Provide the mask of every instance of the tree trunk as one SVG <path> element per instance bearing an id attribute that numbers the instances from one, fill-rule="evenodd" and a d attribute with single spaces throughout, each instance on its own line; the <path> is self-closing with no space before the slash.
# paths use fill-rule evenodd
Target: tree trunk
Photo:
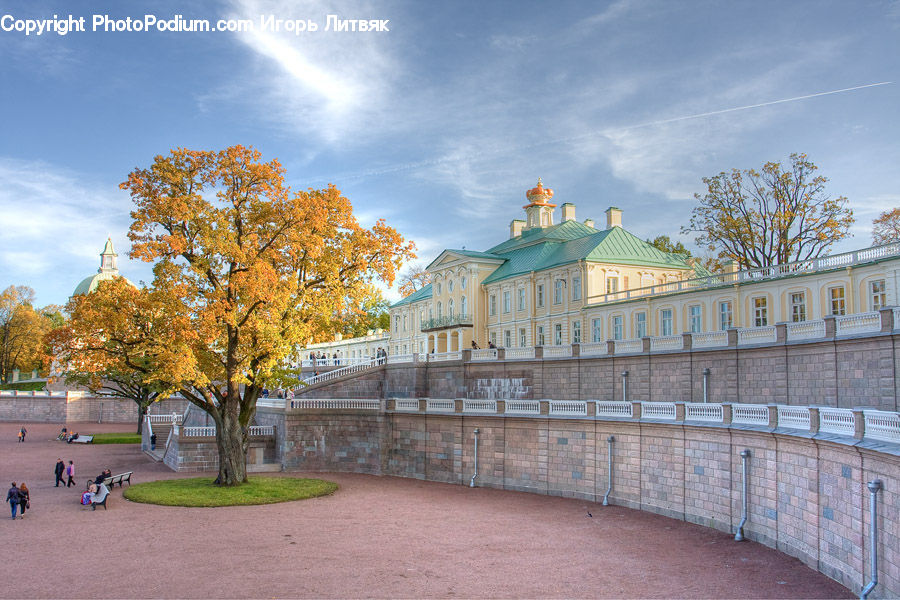
<path id="1" fill-rule="evenodd" d="M 142 429 L 143 423 L 145 416 L 146 415 L 141 412 L 143 411 L 139 411 L 137 422 L 137 429 L 136 433 L 139 435 L 142 435 Z"/>
<path id="2" fill-rule="evenodd" d="M 232 414 L 231 410 L 226 409 L 221 414 L 222 422 L 216 424 L 216 434 L 219 457 L 219 473 L 216 483 L 229 486 L 238 485 L 247 481 L 246 462 L 247 447 L 248 441 L 237 414 Z"/>

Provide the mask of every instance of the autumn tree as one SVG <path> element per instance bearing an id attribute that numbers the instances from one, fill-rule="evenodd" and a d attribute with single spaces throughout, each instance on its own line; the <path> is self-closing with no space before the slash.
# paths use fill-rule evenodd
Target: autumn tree
<path id="1" fill-rule="evenodd" d="M 53 327 L 53 319 L 59 316 L 53 314 L 54 306 L 44 311 L 33 308 L 35 294 L 32 288 L 25 286 L 10 286 L 0 293 L 0 382 L 9 383 L 13 370 L 30 371 L 41 367 L 45 353 L 43 337 Z"/>
<path id="2" fill-rule="evenodd" d="M 129 346 L 148 361 L 148 381 L 166 394 L 178 392 L 210 415 L 215 424 L 219 461 L 218 483 L 231 486 L 245 482 L 249 427 L 254 419 L 256 402 L 263 388 L 288 384 L 289 375 L 282 366 L 291 349 L 331 326 L 329 320 L 362 300 L 376 279 L 391 284 L 401 263 L 413 256 L 413 247 L 381 219 L 368 229 L 358 224 L 349 201 L 334 187 L 293 192 L 284 182 L 284 169 L 276 159 L 264 163 L 258 150 L 236 146 L 218 152 L 175 149 L 167 156 L 156 156 L 149 167 L 134 169 L 120 187 L 129 192 L 135 205 L 129 235 L 132 245 L 130 257 L 153 263 L 154 278 L 141 311 L 150 311 L 141 337 Z M 103 323 L 95 321 L 92 335 L 104 340 Z"/>
<path id="3" fill-rule="evenodd" d="M 668 235 L 660 235 L 652 240 L 647 239 L 646 242 L 661 251 L 681 255 L 688 259 L 694 258 L 701 267 L 706 270 L 713 273 L 721 271 L 724 268 L 722 262 L 714 256 L 706 255 L 695 257 L 689 249 L 685 247 L 681 241 L 673 242 Z"/>
<path id="4" fill-rule="evenodd" d="M 349 307 L 343 315 L 338 315 L 336 319 L 341 333 L 347 337 L 358 337 L 366 335 L 370 331 L 378 328 L 385 329 L 389 328 L 390 315 L 388 310 L 389 304 L 382 294 L 380 290 L 372 286 L 370 294 L 362 299 L 358 305 Z"/>
<path id="5" fill-rule="evenodd" d="M 403 298 L 425 287 L 431 280 L 430 275 L 422 265 L 412 265 L 404 272 L 400 276 L 398 280 L 398 290 Z"/>
<path id="6" fill-rule="evenodd" d="M 67 383 L 86 387 L 96 394 L 130 399 L 137 404 L 137 434 L 142 433 L 143 418 L 151 404 L 162 397 L 161 393 L 169 386 L 168 378 L 158 378 L 153 362 L 154 353 L 147 343 L 147 332 L 158 330 L 166 325 L 159 320 L 165 318 L 161 305 L 157 306 L 149 290 L 136 288 L 122 277 L 101 281 L 96 290 L 87 295 L 77 295 L 70 300 L 66 308 L 71 318 L 47 334 L 47 344 L 53 351 L 52 358 L 56 369 Z"/>
<path id="7" fill-rule="evenodd" d="M 873 222 L 873 229 L 872 233 L 873 239 L 873 243 L 877 245 L 886 244 L 900 241 L 900 208 L 896 208 L 892 210 L 883 212 Z"/>
<path id="8" fill-rule="evenodd" d="M 697 233 L 696 242 L 719 254 L 721 259 L 737 261 L 742 268 L 764 267 L 821 256 L 836 242 L 847 236 L 854 219 L 845 197 L 831 198 L 825 191 L 826 177 L 815 174 L 818 167 L 803 154 L 791 154 L 789 167 L 783 170 L 780 162 L 767 162 L 760 171 L 752 170 L 725 172 L 702 179 L 708 190 L 704 195 L 694 194 L 700 204 L 693 209 L 689 225 L 681 229 L 683 233 Z"/>

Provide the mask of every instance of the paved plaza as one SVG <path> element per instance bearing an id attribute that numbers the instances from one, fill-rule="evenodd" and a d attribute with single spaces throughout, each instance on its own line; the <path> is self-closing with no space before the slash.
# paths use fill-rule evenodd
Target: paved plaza
<path id="1" fill-rule="evenodd" d="M 6 558 L 0 565 L 0 580 L 8 598 L 217 598 L 338 597 L 467 598 L 471 597 L 710 598 L 851 598 L 854 594 L 795 559 L 754 543 L 735 543 L 728 534 L 646 513 L 577 500 L 396 478 L 346 474 L 323 475 L 341 485 L 332 497 L 257 507 L 179 508 L 136 504 L 124 500 L 119 486 L 112 493 L 106 510 L 91 511 L 77 504 L 86 479 L 109 467 L 114 474 L 133 469 L 135 482 L 196 475 L 177 474 L 142 454 L 137 445 L 69 445 L 53 440 L 62 425 L 29 423 L 26 443 L 15 442 L 19 423 L 0 423 L 0 484 L 24 480 L 31 490 L 32 508 L 22 520 L 11 521 L 6 504 L 0 524 Z M 54 488 L 53 466 L 59 458 L 75 461 L 77 488 Z M 70 426 L 82 433 L 131 431 L 131 424 Z"/>

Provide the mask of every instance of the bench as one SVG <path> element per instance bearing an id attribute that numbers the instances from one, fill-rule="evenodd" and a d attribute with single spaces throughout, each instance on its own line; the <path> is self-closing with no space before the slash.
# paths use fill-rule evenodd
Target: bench
<path id="1" fill-rule="evenodd" d="M 110 491 L 104 483 L 101 483 L 99 490 L 94 496 L 91 502 L 91 509 L 95 510 L 97 505 L 102 505 L 105 511 L 107 508 L 107 501 L 110 495 Z"/>
<path id="2" fill-rule="evenodd" d="M 70 441 L 69 443 L 82 443 L 86 444 L 88 443 L 92 443 L 93 439 L 93 435 L 80 435 L 75 439 Z"/>
<path id="3" fill-rule="evenodd" d="M 104 478 L 100 483 L 106 485 L 112 489 L 117 482 L 122 488 L 125 482 L 128 482 L 130 486 L 130 481 L 133 471 L 127 472 Z M 88 480 L 88 485 L 94 481 L 95 480 Z"/>

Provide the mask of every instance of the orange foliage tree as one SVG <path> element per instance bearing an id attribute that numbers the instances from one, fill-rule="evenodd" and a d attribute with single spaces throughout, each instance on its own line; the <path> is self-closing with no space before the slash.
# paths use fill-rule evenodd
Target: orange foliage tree
<path id="1" fill-rule="evenodd" d="M 900 241 L 900 208 L 896 208 L 892 210 L 883 212 L 879 216 L 879 217 L 873 220 L 873 243 L 877 245 L 890 243 Z"/>
<path id="2" fill-rule="evenodd" d="M 154 278 L 140 310 L 152 312 L 138 345 L 149 369 L 148 381 L 163 388 L 164 394 L 179 392 L 210 415 L 215 424 L 219 459 L 218 484 L 233 485 L 245 482 L 249 427 L 253 423 L 256 402 L 263 388 L 295 382 L 297 377 L 282 366 L 293 347 L 334 326 L 329 320 L 368 297 L 374 280 L 391 283 L 402 262 L 414 256 L 414 246 L 381 219 L 370 228 L 363 228 L 353 215 L 351 203 L 334 187 L 293 192 L 284 182 L 284 169 L 276 159 L 264 163 L 258 150 L 235 145 L 219 152 L 175 149 L 167 156 L 156 156 L 149 168 L 135 168 L 120 187 L 129 192 L 135 204 L 129 236 L 132 242 L 131 257 L 153 263 Z M 94 335 L 102 338 L 110 334 L 97 322 Z"/>
<path id="3" fill-rule="evenodd" d="M 792 154 L 790 168 L 783 169 L 780 162 L 767 162 L 759 172 L 752 170 L 723 172 L 714 177 L 702 178 L 708 192 L 704 195 L 694 194 L 700 205 L 693 209 L 689 225 L 681 233 L 697 233 L 696 242 L 717 253 L 720 259 L 737 261 L 742 268 L 764 267 L 821 256 L 836 242 L 847 236 L 854 219 L 845 197 L 830 198 L 825 192 L 826 177 L 814 174 L 818 167 L 804 154 Z"/>

